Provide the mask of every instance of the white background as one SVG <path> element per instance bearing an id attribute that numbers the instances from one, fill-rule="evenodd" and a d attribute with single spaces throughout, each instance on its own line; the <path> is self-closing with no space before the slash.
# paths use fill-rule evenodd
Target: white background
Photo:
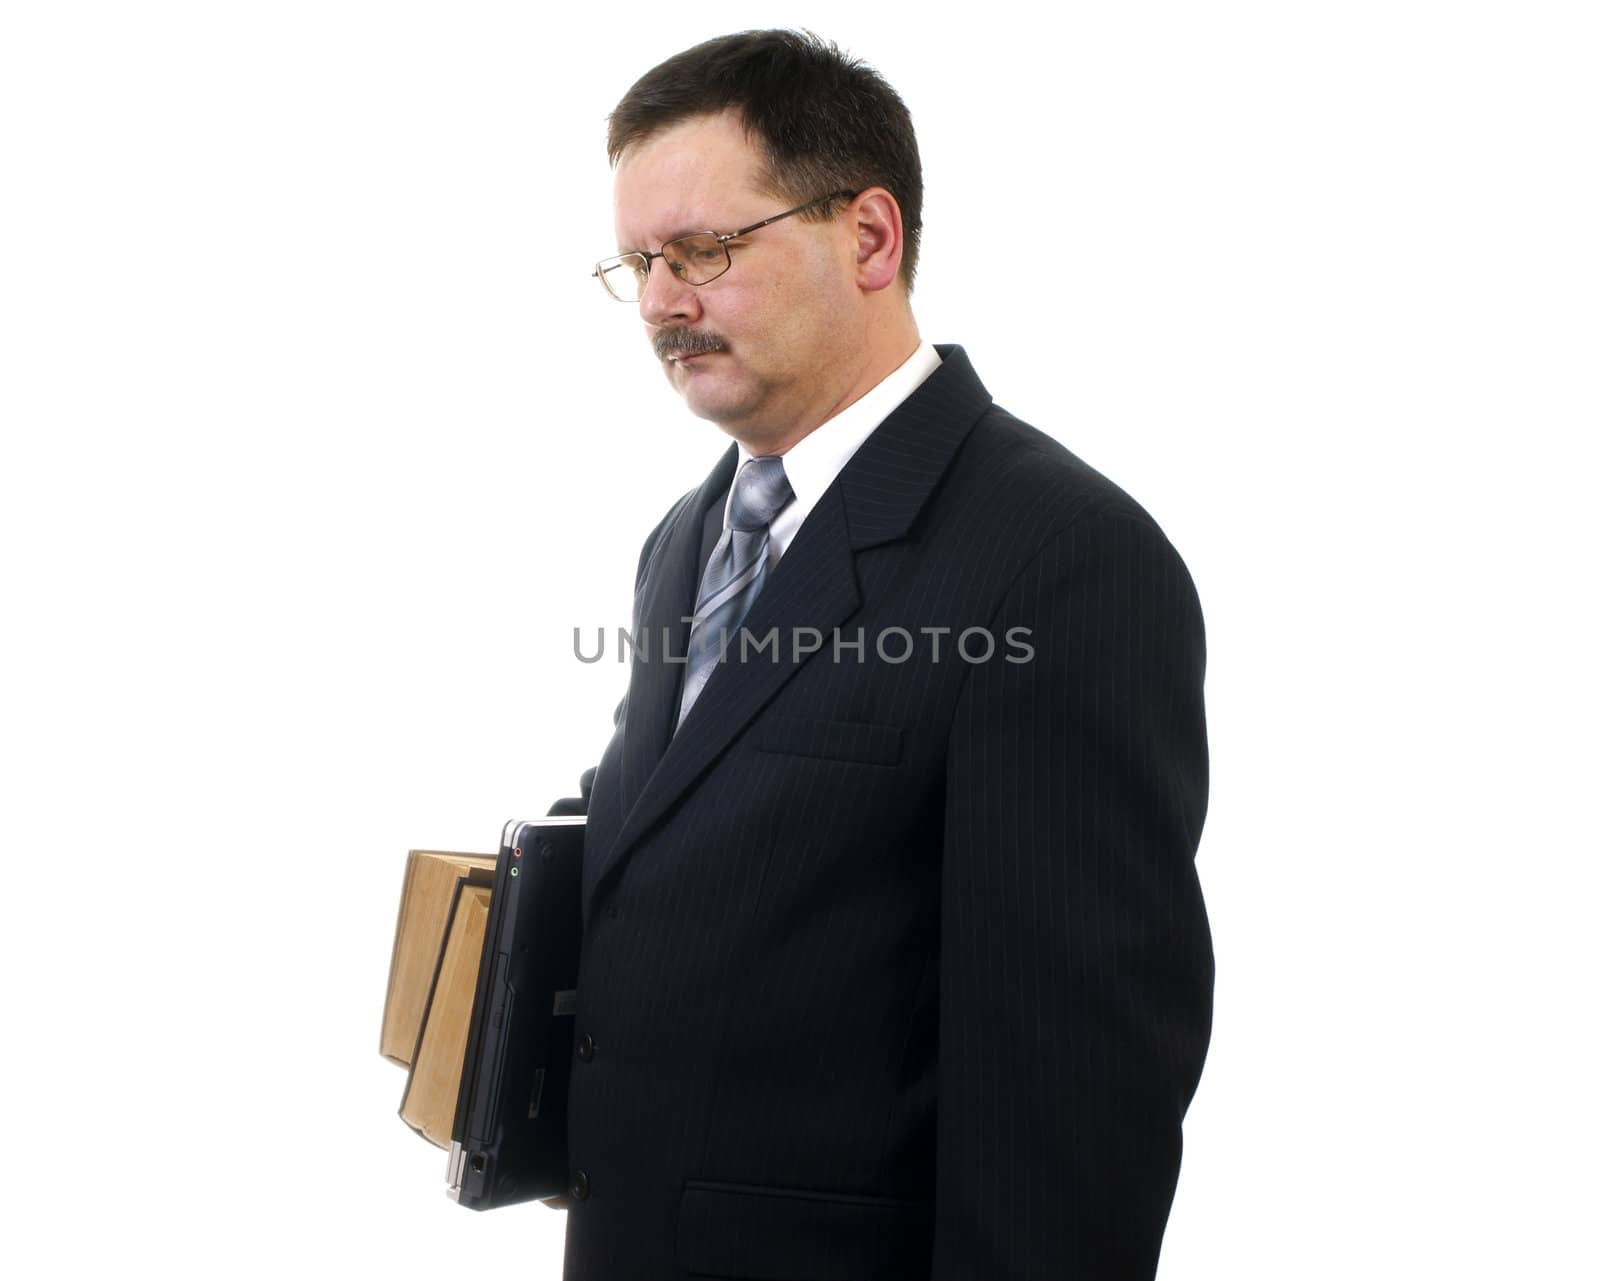
<path id="1" fill-rule="evenodd" d="M 1596 1192 L 1594 520 L 1597 318 L 1597 50 L 1587 5 L 1405 2 L 1062 5 L 1039 17 L 1002 3 L 894 14 L 856 3 L 693 7 L 382 3 L 12 3 L 0 18 L 0 600 L 3 610 L 5 1222 L 12 1275 L 445 1277 L 471 1258 L 506 1276 L 555 1277 L 563 1216 L 536 1206 L 472 1215 L 444 1198 L 444 1160 L 395 1118 L 404 1075 L 375 1053 L 402 861 L 410 846 L 489 850 L 505 818 L 539 813 L 599 757 L 625 673 L 572 658 L 572 626 L 626 625 L 639 539 L 726 443 L 672 399 L 629 311 L 601 297 L 588 265 L 612 247 L 603 117 L 637 74 L 691 42 L 741 26 L 808 24 L 877 64 L 914 111 L 927 179 L 925 258 L 915 304 L 925 337 L 964 344 L 991 392 L 1136 494 L 1185 554 L 1207 610 L 1213 794 L 1200 860 L 1219 957 L 1215 1029 L 1163 1255 L 1162 1278 L 1594 1277 Z"/>

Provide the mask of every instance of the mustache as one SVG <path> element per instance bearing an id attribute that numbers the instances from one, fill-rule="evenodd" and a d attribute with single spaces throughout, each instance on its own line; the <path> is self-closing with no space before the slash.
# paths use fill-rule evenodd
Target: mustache
<path id="1" fill-rule="evenodd" d="M 651 341 L 657 359 L 664 361 L 677 356 L 705 354 L 727 350 L 727 344 L 721 337 L 712 333 L 679 327 L 670 327 L 657 331 Z"/>

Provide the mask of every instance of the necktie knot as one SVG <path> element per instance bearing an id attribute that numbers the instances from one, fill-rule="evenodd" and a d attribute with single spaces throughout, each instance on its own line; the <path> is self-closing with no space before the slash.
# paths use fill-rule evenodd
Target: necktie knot
<path id="1" fill-rule="evenodd" d="M 783 468 L 782 458 L 777 455 L 750 459 L 740 470 L 733 483 L 728 518 L 729 529 L 751 533 L 765 528 L 794 495 Z"/>

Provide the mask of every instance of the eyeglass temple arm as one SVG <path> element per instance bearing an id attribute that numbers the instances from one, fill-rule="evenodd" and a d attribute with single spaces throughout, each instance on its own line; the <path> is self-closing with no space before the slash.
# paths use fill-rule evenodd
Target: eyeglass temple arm
<path id="1" fill-rule="evenodd" d="M 858 192 L 839 191 L 778 214 L 734 232 L 716 236 L 720 244 L 749 233 L 795 214 L 839 198 L 854 199 Z"/>

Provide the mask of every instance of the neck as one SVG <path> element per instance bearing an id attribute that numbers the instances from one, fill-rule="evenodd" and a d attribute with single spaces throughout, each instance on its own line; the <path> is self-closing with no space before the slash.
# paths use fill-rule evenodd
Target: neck
<path id="1" fill-rule="evenodd" d="M 858 360 L 850 363 L 848 379 L 824 401 L 797 418 L 787 429 L 775 434 L 764 433 L 758 438 L 748 438 L 739 430 L 727 428 L 753 456 L 781 455 L 822 425 L 859 400 L 903 364 L 916 350 L 921 340 L 914 318 L 907 307 L 900 307 L 896 312 L 869 320 Z"/>

